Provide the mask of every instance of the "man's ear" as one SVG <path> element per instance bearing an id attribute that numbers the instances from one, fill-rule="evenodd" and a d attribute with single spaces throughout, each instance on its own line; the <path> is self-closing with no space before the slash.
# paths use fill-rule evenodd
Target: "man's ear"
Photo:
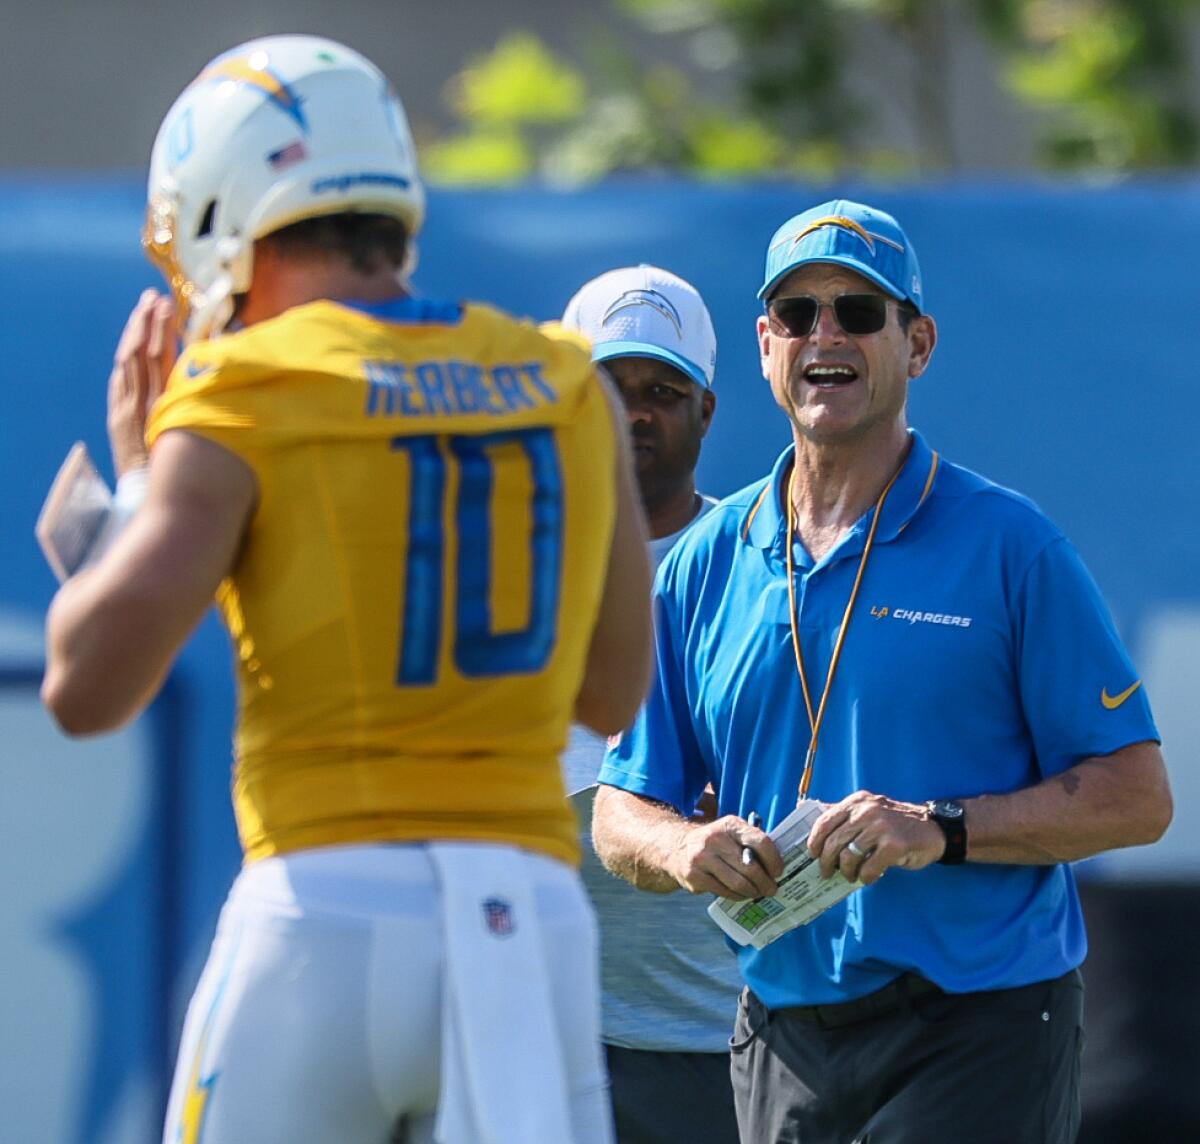
<path id="1" fill-rule="evenodd" d="M 927 315 L 919 315 L 912 320 L 909 327 L 910 358 L 908 376 L 914 379 L 920 376 L 925 372 L 937 342 L 937 328 L 934 319 Z"/>
<path id="2" fill-rule="evenodd" d="M 760 355 L 760 364 L 763 377 L 770 381 L 769 365 L 770 345 L 771 337 L 768 320 L 765 315 L 760 315 L 757 320 L 756 329 Z"/>
<path id="3" fill-rule="evenodd" d="M 717 400 L 716 395 L 711 389 L 703 388 L 701 395 L 701 436 L 706 435 L 710 427 Z"/>

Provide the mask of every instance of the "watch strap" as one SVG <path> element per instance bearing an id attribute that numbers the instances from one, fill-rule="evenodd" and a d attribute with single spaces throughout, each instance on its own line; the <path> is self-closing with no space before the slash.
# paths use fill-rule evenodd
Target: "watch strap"
<path id="1" fill-rule="evenodd" d="M 937 824 L 942 831 L 945 838 L 945 849 L 938 862 L 945 865 L 958 865 L 966 862 L 967 834 L 964 809 L 959 803 L 946 800 L 935 800 L 927 803 L 926 808 L 930 819 Z M 958 813 L 946 814 L 945 809 L 954 808 Z"/>

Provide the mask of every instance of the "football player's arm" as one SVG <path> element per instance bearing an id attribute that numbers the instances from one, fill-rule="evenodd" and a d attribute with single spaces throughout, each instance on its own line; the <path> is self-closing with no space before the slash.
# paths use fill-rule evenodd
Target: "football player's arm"
<path id="1" fill-rule="evenodd" d="M 147 499 L 98 565 L 68 580 L 54 598 L 47 619 L 47 666 L 41 698 L 65 732 L 83 736 L 117 728 L 137 714 L 155 695 L 177 653 L 209 607 L 217 587 L 233 567 L 258 494 L 252 469 L 233 453 L 208 440 L 180 430 L 165 433 L 156 444 L 151 459 Z"/>
<path id="2" fill-rule="evenodd" d="M 589 649 L 583 684 L 576 701 L 576 720 L 602 735 L 616 734 L 630 725 L 647 693 L 653 664 L 653 626 L 651 608 L 652 571 L 648 550 L 648 532 L 635 482 L 626 418 L 608 380 L 602 379 L 616 438 L 616 516 L 600 609 Z"/>

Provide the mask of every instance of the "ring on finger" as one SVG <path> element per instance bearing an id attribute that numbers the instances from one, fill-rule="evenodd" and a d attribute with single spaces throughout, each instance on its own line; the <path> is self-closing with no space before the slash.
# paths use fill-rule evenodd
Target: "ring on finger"
<path id="1" fill-rule="evenodd" d="M 859 858 L 866 858 L 867 852 L 858 845 L 856 840 L 852 839 L 847 843 L 845 848 L 854 855 Z"/>

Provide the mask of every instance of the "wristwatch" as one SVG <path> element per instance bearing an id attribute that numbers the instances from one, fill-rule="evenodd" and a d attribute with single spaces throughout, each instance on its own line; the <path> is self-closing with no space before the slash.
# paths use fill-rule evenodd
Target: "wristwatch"
<path id="1" fill-rule="evenodd" d="M 945 850 L 938 862 L 948 865 L 962 864 L 966 860 L 967 836 L 964 807 L 957 801 L 942 799 L 928 801 L 925 806 L 929 819 L 937 824 L 945 836 Z"/>

